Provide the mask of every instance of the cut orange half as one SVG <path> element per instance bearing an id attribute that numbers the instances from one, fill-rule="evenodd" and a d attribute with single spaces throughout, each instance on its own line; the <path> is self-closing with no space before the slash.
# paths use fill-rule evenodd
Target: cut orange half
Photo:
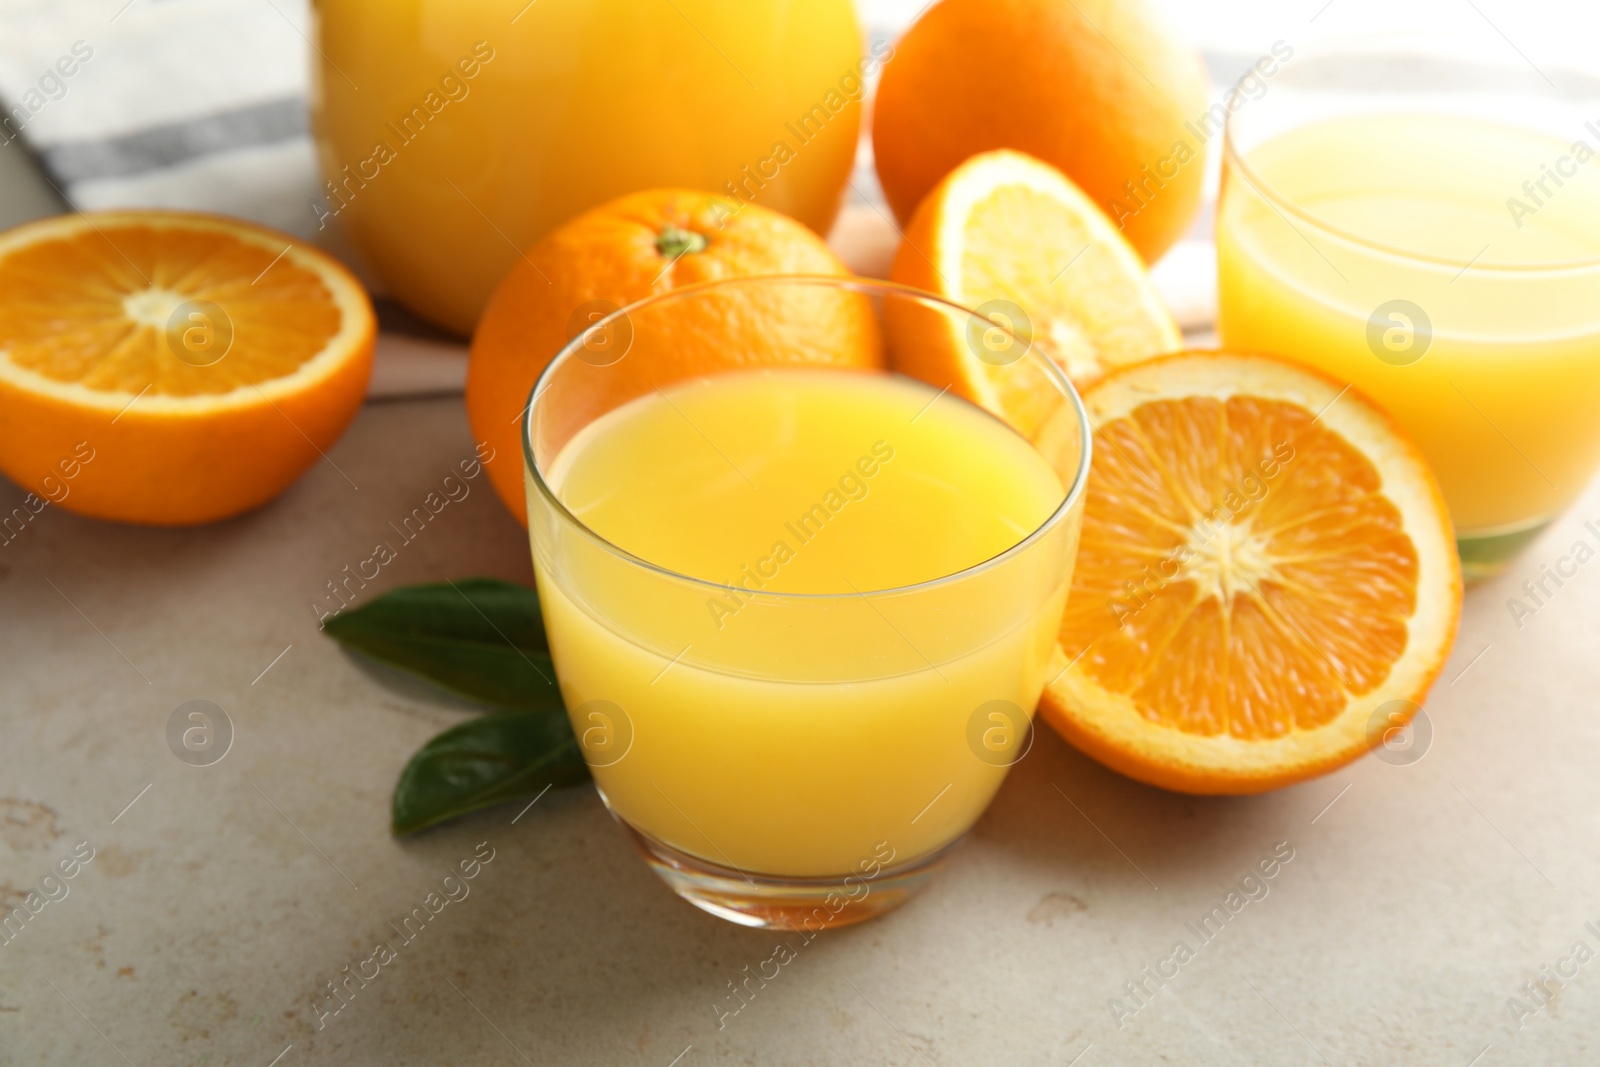
<path id="1" fill-rule="evenodd" d="M 376 324 L 369 300 L 357 280 L 333 259 L 293 238 L 237 220 L 172 212 L 132 211 L 67 215 L 31 223 L 0 235 L 0 470 L 39 497 L 81 514 L 130 522 L 178 525 L 215 520 L 261 504 L 287 487 L 337 438 L 359 409 L 370 371 Z"/>
<path id="2" fill-rule="evenodd" d="M 954 331 L 945 316 L 890 315 L 892 361 L 896 369 L 1022 421 L 1042 385 L 1021 356 L 1028 347 L 1040 351 L 1065 370 L 1080 390 L 1112 369 L 1180 348 L 1182 335 L 1148 277 L 1141 258 L 1106 215 L 1060 171 L 1024 153 L 1001 149 L 976 155 L 947 175 L 916 209 L 894 262 L 890 279 L 939 294 L 988 318 L 999 329 Z"/>
<path id="3" fill-rule="evenodd" d="M 1451 526 L 1436 482 L 1418 451 L 1377 407 L 1337 381 L 1273 358 L 1212 353 L 1182 353 L 1114 372 L 1084 394 L 1095 432 L 1079 555 L 1042 715 L 1072 744 L 1122 773 L 1157 786 L 1193 793 L 1251 793 L 1297 782 L 1352 761 L 1413 715 L 1450 654 L 1463 591 Z"/>

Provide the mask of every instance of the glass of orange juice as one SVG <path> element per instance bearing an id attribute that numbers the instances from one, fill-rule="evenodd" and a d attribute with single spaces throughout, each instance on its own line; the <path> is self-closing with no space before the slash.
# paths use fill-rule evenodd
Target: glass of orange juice
<path id="1" fill-rule="evenodd" d="M 1600 161 L 1600 80 L 1590 73 L 1535 66 L 1465 9 L 1466 26 L 1328 39 L 1302 48 L 1265 83 L 1258 99 L 1241 98 L 1229 118 L 1217 228 L 1220 339 L 1227 347 L 1275 352 L 1302 360 L 1369 394 L 1394 414 L 1434 467 L 1455 523 L 1464 571 L 1470 579 L 1495 574 L 1580 493 L 1600 462 Z"/>
<path id="2" fill-rule="evenodd" d="M 686 0 L 641 5 L 629 0 L 317 0 L 312 109 L 325 186 L 308 208 L 319 228 L 339 227 L 383 287 L 422 317 L 461 334 L 470 333 L 493 288 L 523 250 L 574 214 L 628 192 L 670 186 L 702 189 L 785 212 L 824 235 L 833 221 L 854 159 L 864 83 L 891 53 L 885 44 L 865 51 L 852 0 L 808 0 L 804 4 Z"/>
<path id="3" fill-rule="evenodd" d="M 535 574 L 562 693 L 602 798 L 658 874 L 678 893 L 705 910 L 744 925 L 816 930 L 864 919 L 902 903 L 977 819 L 1028 742 L 1071 580 L 1089 461 L 1089 427 L 1078 396 L 1056 365 L 976 313 L 902 286 L 833 278 L 753 278 L 716 282 L 650 297 L 599 320 L 558 354 L 535 385 L 524 419 L 527 501 Z M 859 344 L 875 351 L 882 337 L 890 344 L 977 344 L 1039 381 L 1039 402 L 1017 426 L 943 389 L 886 372 L 807 365 L 820 345 Z M 743 321 L 727 342 L 760 350 L 758 366 L 702 376 L 669 370 L 673 348 L 706 341 L 706 325 Z"/>

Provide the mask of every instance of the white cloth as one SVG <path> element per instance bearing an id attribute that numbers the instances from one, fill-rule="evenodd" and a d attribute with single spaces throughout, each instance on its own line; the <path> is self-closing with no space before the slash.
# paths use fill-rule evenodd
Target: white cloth
<path id="1" fill-rule="evenodd" d="M 21 135 L 66 203 L 81 210 L 138 205 L 233 213 L 307 238 L 315 231 L 308 204 L 320 185 L 306 117 L 308 11 L 304 0 L 2 0 L 0 8 L 0 98 L 7 112 L 0 136 Z"/>

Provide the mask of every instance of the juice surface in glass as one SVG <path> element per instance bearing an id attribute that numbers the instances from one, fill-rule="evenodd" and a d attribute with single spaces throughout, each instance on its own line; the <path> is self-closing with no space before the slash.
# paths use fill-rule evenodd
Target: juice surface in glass
<path id="1" fill-rule="evenodd" d="M 640 4 L 633 0 L 317 0 L 318 34 L 312 114 L 326 181 L 325 204 L 311 208 L 323 226 L 340 225 L 386 288 L 421 316 L 460 333 L 469 333 L 495 285 L 523 251 L 556 226 L 589 207 L 640 189 L 675 186 L 708 190 L 770 206 L 825 234 L 833 221 L 855 154 L 863 79 L 881 64 L 881 57 L 864 53 L 852 0 L 806 0 L 805 4 L 692 0 Z"/>
<path id="2" fill-rule="evenodd" d="M 806 877 L 848 872 L 887 847 L 897 863 L 936 851 L 968 829 L 991 799 L 1017 749 L 987 760 L 973 743 L 984 729 L 1026 726 L 1044 683 L 1070 575 L 1077 526 L 1060 524 L 1020 548 L 1064 503 L 1063 481 L 1030 442 L 979 408 L 908 379 L 880 374 L 814 370 L 758 370 L 682 382 L 606 413 L 574 436 L 550 467 L 548 483 L 567 509 L 596 535 L 652 566 L 541 540 L 536 487 L 528 484 L 538 585 L 564 697 L 579 737 L 601 725 L 622 735 L 606 759 L 588 753 L 597 783 L 614 811 L 633 827 L 681 851 L 739 871 Z M 716 585 L 670 582 L 656 567 Z M 992 560 L 975 579 L 946 578 Z M 1012 719 L 990 717 L 985 707 L 1016 709 Z"/>
<path id="3" fill-rule="evenodd" d="M 1363 390 L 1394 414 L 1433 464 L 1467 556 L 1470 540 L 1505 538 L 1541 526 L 1579 493 L 1600 461 L 1600 162 L 1578 161 L 1573 143 L 1546 134 L 1466 116 L 1382 113 L 1327 118 L 1274 134 L 1227 157 L 1218 219 L 1219 333 L 1229 348 L 1274 352 L 1309 363 Z M 1591 158 L 1600 139 L 1589 133 Z"/>

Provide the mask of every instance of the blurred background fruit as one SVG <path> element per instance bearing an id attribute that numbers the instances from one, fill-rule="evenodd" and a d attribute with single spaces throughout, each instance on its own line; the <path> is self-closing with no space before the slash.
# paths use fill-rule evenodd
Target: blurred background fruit
<path id="1" fill-rule="evenodd" d="M 942 0 L 927 10 L 896 46 L 878 89 L 872 132 L 877 168 L 887 200 L 903 222 L 943 176 L 976 152 L 999 148 L 1019 149 L 1061 169 L 1119 224 L 1146 262 L 1153 263 L 1181 236 L 1201 201 L 1205 143 L 1184 126 L 1206 117 L 1209 79 L 1198 53 L 1176 38 L 1161 14 L 1144 0 Z"/>
<path id="2" fill-rule="evenodd" d="M 641 7 L 628 0 L 549 0 L 510 6 L 478 0 L 321 0 L 313 101 L 329 218 L 346 232 L 384 288 L 422 317 L 458 333 L 469 334 L 496 284 L 524 251 L 561 222 L 596 204 L 639 189 L 678 185 L 715 191 L 783 211 L 825 235 L 834 220 L 855 154 L 864 81 L 880 61 L 863 47 L 852 0 L 808 0 L 804 5 L 690 0 Z"/>
<path id="3" fill-rule="evenodd" d="M 613 310 L 652 294 L 719 279 L 784 274 L 850 276 L 850 271 L 812 230 L 774 211 L 695 191 L 667 189 L 634 193 L 593 209 L 555 230 L 519 260 L 496 290 L 473 338 L 465 400 L 475 438 L 494 449 L 486 465 L 497 492 L 518 520 L 526 524 L 520 416 L 539 373 L 570 339 L 590 328 Z M 798 357 L 815 364 L 864 369 L 882 366 L 881 340 L 867 300 L 828 289 L 785 286 L 773 293 L 733 291 L 696 303 L 694 315 L 674 315 L 672 329 L 653 324 L 636 346 L 627 321 L 594 333 L 587 343 L 586 362 L 617 367 L 606 375 L 617 404 L 653 387 L 699 373 L 792 362 Z"/>
<path id="4" fill-rule="evenodd" d="M 139 211 L 66 215 L 27 224 L 0 235 L 0 471 L 44 500 L 86 516 L 146 524 L 183 525 L 213 521 L 258 506 L 284 490 L 340 436 L 362 403 L 371 369 L 375 322 L 366 293 L 346 269 L 326 255 L 275 232 L 233 219 L 173 212 Z"/>

